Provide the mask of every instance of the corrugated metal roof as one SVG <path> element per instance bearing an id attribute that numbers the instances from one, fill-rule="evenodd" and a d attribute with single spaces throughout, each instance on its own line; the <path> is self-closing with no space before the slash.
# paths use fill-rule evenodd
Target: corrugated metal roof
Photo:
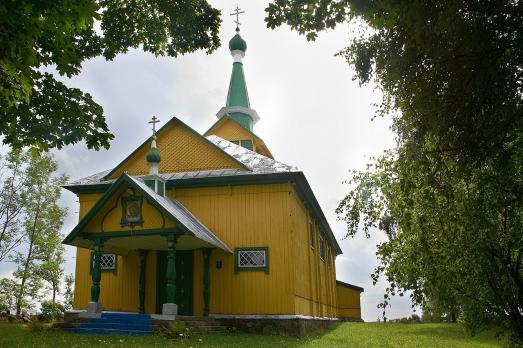
<path id="1" fill-rule="evenodd" d="M 249 175 L 275 173 L 298 171 L 296 167 L 279 162 L 230 142 L 215 135 L 205 137 L 232 157 L 245 165 L 250 170 L 238 169 L 227 169 L 209 170 L 185 172 L 167 173 L 160 173 L 160 177 L 165 180 L 189 179 L 209 177 L 217 177 L 241 175 Z M 64 187 L 89 185 L 108 184 L 113 183 L 116 179 L 107 180 L 103 178 L 112 170 L 108 170 L 71 182 Z M 136 177 L 144 177 L 142 176 L 133 176 Z"/>

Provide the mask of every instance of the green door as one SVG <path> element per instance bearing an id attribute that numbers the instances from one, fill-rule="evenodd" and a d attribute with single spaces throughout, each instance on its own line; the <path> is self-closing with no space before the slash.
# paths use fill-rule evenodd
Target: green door
<path id="1" fill-rule="evenodd" d="M 176 251 L 175 261 L 176 275 L 175 285 L 176 283 L 175 301 L 178 306 L 178 315 L 192 315 L 193 307 L 193 250 L 189 251 Z M 165 301 L 166 296 L 165 292 L 166 288 L 166 275 L 167 253 L 158 251 L 157 256 L 157 313 L 161 313 L 163 304 Z"/>

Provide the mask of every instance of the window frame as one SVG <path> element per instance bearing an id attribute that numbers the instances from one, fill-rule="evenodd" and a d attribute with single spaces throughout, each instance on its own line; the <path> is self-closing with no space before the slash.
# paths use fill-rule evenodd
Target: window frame
<path id="1" fill-rule="evenodd" d="M 262 271 L 269 275 L 269 247 L 243 247 L 239 248 L 234 248 L 234 273 L 237 274 L 244 271 Z M 243 251 L 265 251 L 265 266 L 259 267 L 239 267 L 239 253 Z"/>
<path id="2" fill-rule="evenodd" d="M 309 223 L 309 242 L 310 248 L 314 250 L 315 248 L 316 243 L 315 242 L 316 236 L 314 223 L 315 222 L 311 221 Z"/>
<path id="3" fill-rule="evenodd" d="M 105 255 L 114 255 L 114 268 L 104 268 L 100 267 L 100 271 L 103 272 L 111 272 L 114 274 L 116 274 L 118 262 L 118 255 L 114 253 L 102 253 L 102 258 L 104 254 Z M 90 274 L 92 274 L 93 263 L 94 253 L 95 252 L 91 251 L 90 258 Z"/>
<path id="4" fill-rule="evenodd" d="M 319 245 L 318 250 L 319 257 L 324 263 L 325 261 L 325 240 L 321 234 L 319 234 Z"/>

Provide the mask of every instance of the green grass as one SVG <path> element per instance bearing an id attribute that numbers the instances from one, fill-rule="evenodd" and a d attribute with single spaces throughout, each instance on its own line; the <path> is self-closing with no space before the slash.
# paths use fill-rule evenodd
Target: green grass
<path id="1" fill-rule="evenodd" d="M 479 347 L 500 347 L 501 343 L 496 339 L 494 331 L 488 331 L 472 337 L 465 333 L 459 324 L 389 324 L 367 323 L 342 323 L 335 330 L 320 332 L 301 338 L 272 335 L 263 336 L 250 334 L 231 333 L 195 335 L 187 340 L 170 340 L 155 336 L 140 337 L 111 335 L 90 335 L 74 334 L 62 331 L 30 332 L 24 325 L 10 324 L 0 324 L 0 347 L 50 347 L 54 348 L 69 347 L 119 347 L 123 348 L 138 347 L 160 347 L 164 348 L 173 347 L 246 347 L 250 348 L 261 347 L 388 347 Z"/>

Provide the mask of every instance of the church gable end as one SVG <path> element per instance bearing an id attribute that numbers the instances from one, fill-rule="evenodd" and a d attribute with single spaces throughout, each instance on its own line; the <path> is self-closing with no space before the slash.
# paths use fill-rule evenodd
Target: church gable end
<path id="1" fill-rule="evenodd" d="M 224 116 L 215 123 L 210 129 L 205 132 L 204 136 L 214 135 L 249 149 L 250 150 L 258 153 L 269 158 L 273 159 L 273 156 L 265 144 L 264 141 L 252 132 L 244 128 L 237 122 L 228 116 Z M 245 143 L 249 144 L 250 141 L 251 148 L 245 145 Z"/>
<path id="2" fill-rule="evenodd" d="M 182 172 L 186 172 L 202 170 L 225 169 L 236 169 L 240 168 L 245 169 L 243 165 L 228 155 L 220 149 L 176 118 L 174 118 L 158 131 L 157 137 L 157 146 L 158 150 L 162 155 L 162 161 L 160 167 L 160 173 Z M 110 172 L 105 178 L 112 179 L 119 177 L 124 171 L 131 175 L 145 175 L 149 172 L 149 168 L 146 158 L 146 156 L 150 148 L 151 139 L 148 139 L 129 156 Z"/>

